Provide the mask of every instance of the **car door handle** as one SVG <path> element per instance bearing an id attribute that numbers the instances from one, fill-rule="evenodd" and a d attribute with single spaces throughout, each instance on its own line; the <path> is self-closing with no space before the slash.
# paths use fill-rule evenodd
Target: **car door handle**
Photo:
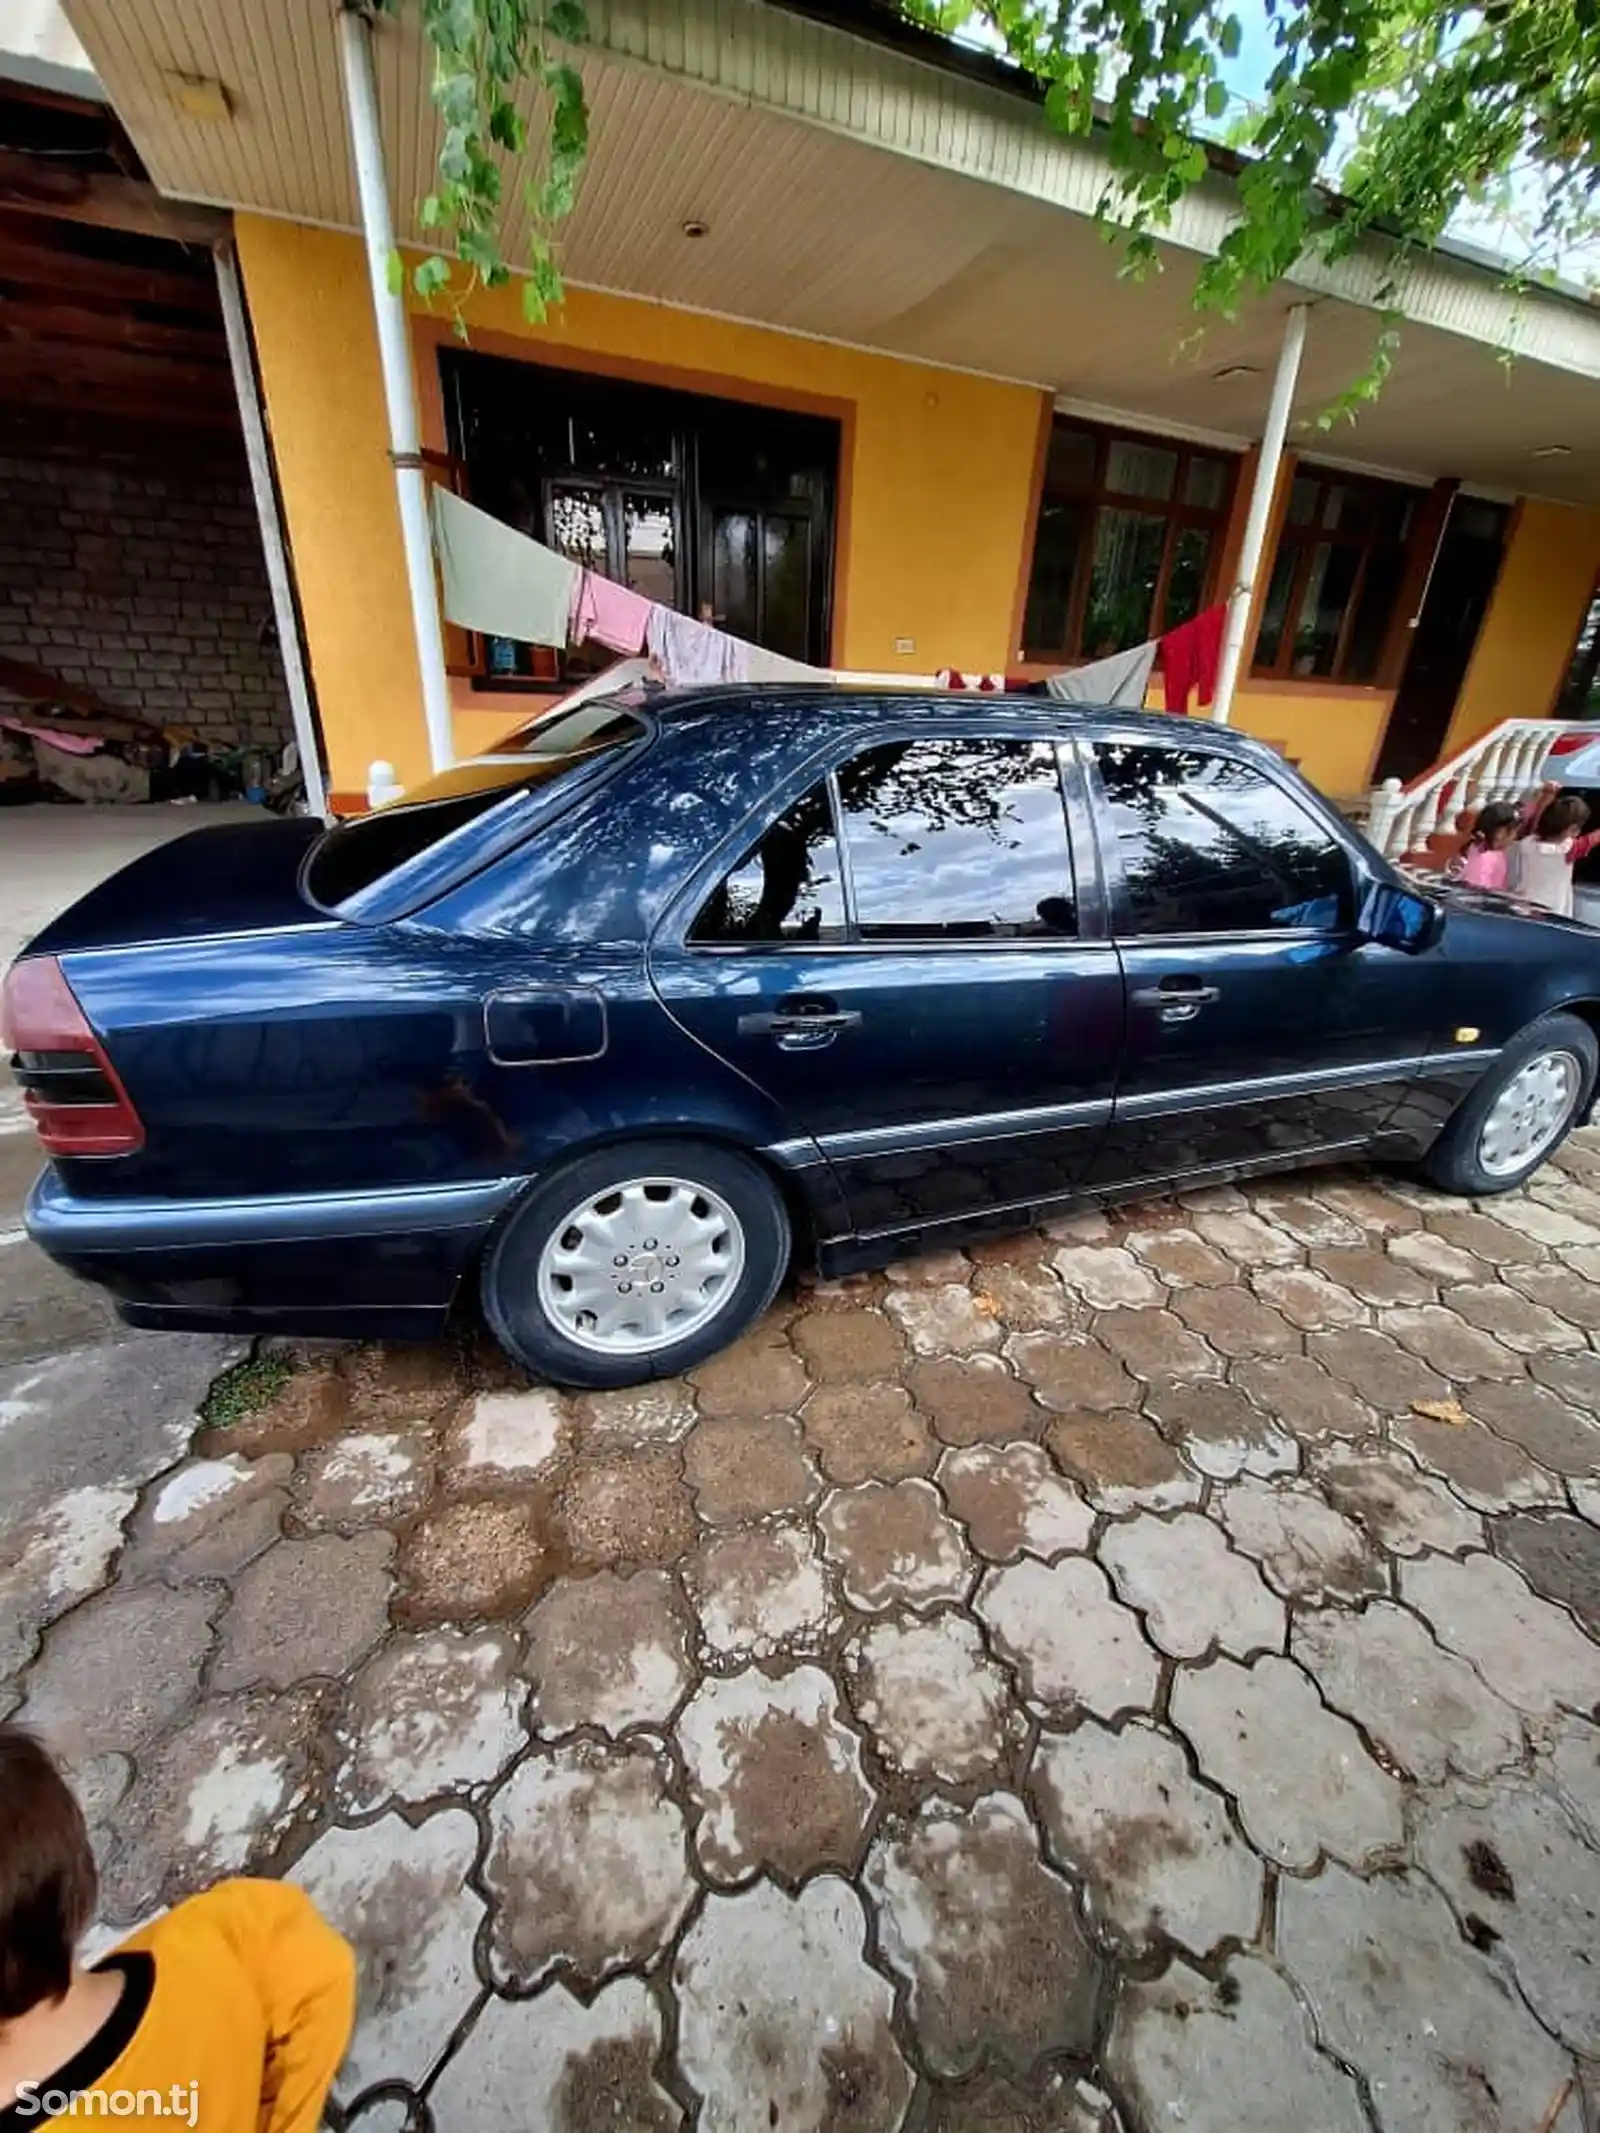
<path id="1" fill-rule="evenodd" d="M 1168 979 L 1155 986 L 1136 989 L 1131 996 L 1133 1005 L 1156 1008 L 1164 1022 L 1175 1023 L 1194 1019 L 1201 1007 L 1215 1002 L 1221 998 L 1220 987 L 1199 981 L 1173 980 Z"/>
<path id="2" fill-rule="evenodd" d="M 839 1010 L 819 1004 L 815 1006 L 797 1004 L 791 1008 L 743 1015 L 738 1018 L 737 1029 L 740 1036 L 821 1036 L 859 1027 L 863 1018 L 859 1011 Z"/>

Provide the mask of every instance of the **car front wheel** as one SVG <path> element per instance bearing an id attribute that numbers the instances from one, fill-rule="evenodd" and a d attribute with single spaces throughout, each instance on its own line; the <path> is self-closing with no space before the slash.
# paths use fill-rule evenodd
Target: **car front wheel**
<path id="1" fill-rule="evenodd" d="M 1427 1174 L 1443 1189 L 1471 1195 L 1490 1195 L 1515 1189 L 1563 1142 L 1593 1091 L 1600 1062 L 1600 1045 L 1588 1024 L 1573 1014 L 1554 1013 L 1529 1026 L 1507 1045 L 1495 1065 L 1457 1111 L 1427 1160 Z"/>
<path id="2" fill-rule="evenodd" d="M 547 1177 L 524 1199 L 486 1254 L 481 1283 L 485 1316 L 502 1346 L 530 1372 L 561 1385 L 598 1388 L 624 1386 L 689 1368 L 726 1345 L 767 1307 L 786 1269 L 792 1237 L 780 1192 L 754 1161 L 708 1144 L 664 1140 L 620 1146 L 577 1159 Z"/>

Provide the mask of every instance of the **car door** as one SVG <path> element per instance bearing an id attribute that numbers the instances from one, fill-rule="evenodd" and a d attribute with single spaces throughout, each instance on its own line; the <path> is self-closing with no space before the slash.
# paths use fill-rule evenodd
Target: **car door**
<path id="1" fill-rule="evenodd" d="M 1247 755 L 1202 744 L 1157 743 L 1129 729 L 1085 740 L 1091 799 L 1127 996 L 1126 1046 L 1113 1125 L 1096 1158 L 1092 1182 L 1104 1187 L 1370 1144 L 1395 1112 L 1430 1048 L 1432 993 L 1409 956 L 1361 937 L 1355 926 L 1359 878 L 1353 854 L 1309 794 Z"/>
<path id="2" fill-rule="evenodd" d="M 925 724 L 859 742 L 794 797 L 782 797 L 693 888 L 652 944 L 651 978 L 666 1009 L 701 1042 L 779 1104 L 793 1136 L 816 1142 L 830 1162 L 856 1232 L 887 1235 L 1005 1208 L 1025 1209 L 1067 1194 L 1085 1172 L 1109 1115 L 1122 1039 L 1123 993 L 1090 845 L 1085 879 L 1074 880 L 1058 744 L 1046 733 L 927 730 Z"/>

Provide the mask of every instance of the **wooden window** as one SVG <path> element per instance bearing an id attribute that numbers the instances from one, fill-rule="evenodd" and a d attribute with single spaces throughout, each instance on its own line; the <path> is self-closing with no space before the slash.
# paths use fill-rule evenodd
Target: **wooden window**
<path id="1" fill-rule="evenodd" d="M 1024 655 L 1033 662 L 1091 660 L 1140 643 L 1194 617 L 1213 596 L 1238 463 L 1227 455 L 1174 442 L 1107 430 L 1058 416 L 1053 425 L 1039 512 L 1024 623 Z"/>
<path id="2" fill-rule="evenodd" d="M 1407 544 L 1424 491 L 1302 466 L 1293 480 L 1287 516 L 1278 541 L 1255 648 L 1254 675 L 1326 679 L 1364 685 L 1376 682 L 1404 570 Z"/>
<path id="3" fill-rule="evenodd" d="M 1581 624 L 1554 712 L 1554 716 L 1575 719 L 1600 715 L 1600 580 L 1597 581 Z"/>

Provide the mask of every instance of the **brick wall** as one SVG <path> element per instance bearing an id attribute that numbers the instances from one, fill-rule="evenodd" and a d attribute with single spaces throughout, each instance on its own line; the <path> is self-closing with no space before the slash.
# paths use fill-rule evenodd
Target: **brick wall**
<path id="1" fill-rule="evenodd" d="M 67 444 L 34 445 L 0 438 L 0 652 L 93 688 L 113 703 L 164 724 L 188 726 L 211 744 L 257 743 L 279 746 L 290 736 L 290 722 L 253 504 L 241 448 L 137 459 Z"/>

